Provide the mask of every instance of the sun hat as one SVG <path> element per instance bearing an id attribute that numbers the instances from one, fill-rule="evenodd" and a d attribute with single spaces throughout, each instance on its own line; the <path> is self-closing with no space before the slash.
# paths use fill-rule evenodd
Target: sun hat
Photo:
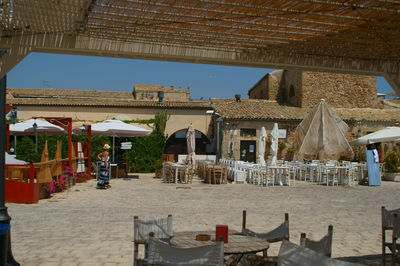
<path id="1" fill-rule="evenodd" d="M 104 149 L 109 149 L 111 147 L 107 144 L 105 144 L 103 148 Z"/>

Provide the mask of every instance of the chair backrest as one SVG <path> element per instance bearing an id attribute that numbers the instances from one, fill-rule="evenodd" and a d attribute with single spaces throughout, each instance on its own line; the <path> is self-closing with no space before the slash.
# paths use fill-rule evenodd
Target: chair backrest
<path id="1" fill-rule="evenodd" d="M 328 233 L 322 238 L 318 241 L 311 240 L 307 238 L 305 233 L 302 233 L 300 239 L 300 245 L 319 253 L 324 255 L 328 257 L 331 257 L 332 251 L 333 229 L 333 225 L 329 225 L 328 229 Z"/>
<path id="2" fill-rule="evenodd" d="M 224 249 L 223 242 L 219 241 L 212 245 L 207 245 L 198 247 L 190 248 L 181 248 L 172 246 L 157 239 L 150 237 L 148 243 L 147 264 L 164 265 L 201 265 L 218 266 L 223 265 L 224 257 Z"/>
<path id="3" fill-rule="evenodd" d="M 393 218 L 395 213 L 398 213 L 396 214 L 400 215 L 400 208 L 398 209 L 391 210 L 387 210 L 383 205 L 381 209 L 382 224 L 382 228 L 385 229 L 392 229 L 393 227 Z"/>
<path id="4" fill-rule="evenodd" d="M 297 245 L 288 241 L 284 240 L 280 248 L 278 258 L 278 266 L 307 266 L 311 265 L 328 266 L 355 266 L 360 264 L 351 263 L 343 261 L 332 259 L 310 249 L 302 246 Z"/>
<path id="5" fill-rule="evenodd" d="M 242 232 L 243 234 L 253 236 L 266 240 L 271 243 L 274 242 L 278 242 L 284 240 L 289 240 L 290 235 L 289 232 L 289 214 L 285 212 L 285 219 L 283 223 L 274 229 L 266 233 L 256 233 L 246 228 L 246 212 L 244 209 L 242 217 Z"/>
<path id="6" fill-rule="evenodd" d="M 159 219 L 147 220 L 140 220 L 138 216 L 134 216 L 134 241 L 142 241 L 146 242 L 149 238 L 149 232 L 153 232 L 155 237 L 161 239 L 168 239 L 173 236 L 173 232 L 172 215 L 168 215 L 168 217 Z"/>

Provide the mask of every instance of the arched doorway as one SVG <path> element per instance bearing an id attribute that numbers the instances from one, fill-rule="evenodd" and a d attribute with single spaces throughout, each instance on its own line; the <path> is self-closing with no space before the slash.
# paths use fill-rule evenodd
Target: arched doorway
<path id="1" fill-rule="evenodd" d="M 182 129 L 177 131 L 170 136 L 166 142 L 166 146 L 164 150 L 164 154 L 174 154 L 174 160 L 178 162 L 178 154 L 187 154 L 187 150 L 186 135 L 187 129 Z M 202 133 L 201 131 L 195 130 L 196 132 L 195 138 L 196 144 L 195 152 L 200 155 L 215 154 L 215 151 L 214 151 L 210 141 L 207 136 Z"/>

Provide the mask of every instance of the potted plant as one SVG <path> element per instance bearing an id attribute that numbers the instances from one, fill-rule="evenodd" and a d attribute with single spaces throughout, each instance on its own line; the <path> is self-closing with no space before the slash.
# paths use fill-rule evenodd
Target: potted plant
<path id="1" fill-rule="evenodd" d="M 392 151 L 392 152 L 387 153 L 384 159 L 385 166 L 384 169 L 383 180 L 390 181 L 400 181 L 400 156 L 399 152 Z"/>

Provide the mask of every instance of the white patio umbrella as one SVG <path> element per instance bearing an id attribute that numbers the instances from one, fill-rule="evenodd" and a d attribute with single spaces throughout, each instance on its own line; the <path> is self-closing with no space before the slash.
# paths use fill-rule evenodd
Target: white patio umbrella
<path id="1" fill-rule="evenodd" d="M 63 134 L 67 134 L 67 132 L 63 128 L 46 121 L 41 119 L 30 119 L 23 122 L 18 123 L 10 125 L 10 135 L 32 135 L 36 132 L 34 132 L 34 126 L 35 122 L 37 126 L 36 129 L 37 134 L 58 135 Z"/>
<path id="2" fill-rule="evenodd" d="M 131 125 L 119 120 L 105 120 L 105 121 L 91 125 L 91 131 L 92 135 L 113 136 L 113 162 L 114 160 L 114 155 L 115 137 L 128 137 L 145 136 L 149 135 L 152 131 L 137 126 Z M 82 127 L 74 130 L 75 133 L 82 131 Z"/>
<path id="3" fill-rule="evenodd" d="M 385 142 L 400 141 L 400 127 L 387 127 L 372 133 L 368 134 L 357 139 L 355 141 L 359 144 L 371 144 L 381 142 Z"/>
<path id="4" fill-rule="evenodd" d="M 265 150 L 266 140 L 267 136 L 266 131 L 264 127 L 261 127 L 260 137 L 259 139 L 258 156 L 258 161 L 260 165 L 265 166 L 265 158 L 264 160 Z"/>
<path id="5" fill-rule="evenodd" d="M 187 137 L 187 153 L 186 162 L 190 164 L 194 167 L 195 167 L 196 160 L 195 159 L 195 131 L 191 123 L 189 127 L 188 126 Z"/>
<path id="6" fill-rule="evenodd" d="M 36 124 L 36 135 L 42 135 L 40 134 L 51 135 L 59 135 L 68 134 L 68 132 L 61 127 L 41 119 L 30 119 L 16 124 L 11 124 L 9 129 L 10 133 L 10 135 L 18 136 L 25 135 L 34 135 L 35 133 L 34 124 Z M 16 138 L 14 139 L 15 143 L 14 142 L 15 151 L 14 151 L 16 154 Z M 37 145 L 36 148 L 37 150 Z"/>
<path id="7" fill-rule="evenodd" d="M 278 123 L 274 123 L 274 125 L 271 134 L 272 138 L 271 147 L 271 157 L 268 165 L 271 166 L 275 166 L 277 162 L 278 144 L 278 133 L 279 135 Z"/>

